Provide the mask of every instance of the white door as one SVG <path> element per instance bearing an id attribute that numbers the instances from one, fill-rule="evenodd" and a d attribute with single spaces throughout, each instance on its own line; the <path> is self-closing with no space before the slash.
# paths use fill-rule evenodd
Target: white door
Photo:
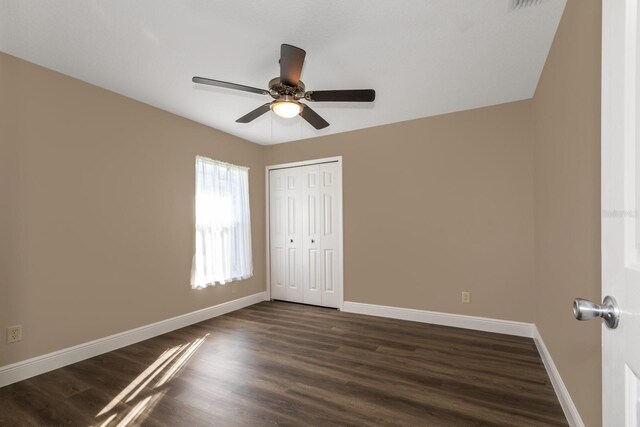
<path id="1" fill-rule="evenodd" d="M 320 164 L 319 171 L 320 224 L 320 254 L 322 297 L 322 306 L 340 308 L 342 296 L 342 255 L 341 251 L 342 229 L 342 180 L 340 163 L 335 162 Z"/>
<path id="2" fill-rule="evenodd" d="M 269 170 L 269 228 L 270 280 L 271 298 L 276 299 L 337 308 L 342 306 L 342 189 L 341 164 L 336 161 L 323 163 L 294 166 L 280 165 L 276 168 Z"/>
<path id="3" fill-rule="evenodd" d="M 609 329 L 603 324 L 602 336 L 603 356 L 603 424 L 607 426 L 640 426 L 640 202 L 640 156 L 638 120 L 639 109 L 640 67 L 637 63 L 639 44 L 638 23 L 639 16 L 637 0 L 603 0 L 602 102 L 602 296 L 611 296 L 617 301 L 620 311 L 619 326 L 615 329 Z"/>
<path id="4" fill-rule="evenodd" d="M 319 175 L 320 173 L 318 165 L 299 167 L 303 175 L 303 183 L 304 187 L 303 196 L 303 272 L 304 278 L 303 280 L 304 286 L 303 296 L 305 304 L 322 305 L 322 284 L 320 246 L 320 208 Z"/>
<path id="5" fill-rule="evenodd" d="M 270 257 L 271 261 L 270 278 L 272 298 L 296 302 L 303 302 L 303 286 L 302 213 L 302 172 L 296 168 L 271 171 L 270 182 Z"/>

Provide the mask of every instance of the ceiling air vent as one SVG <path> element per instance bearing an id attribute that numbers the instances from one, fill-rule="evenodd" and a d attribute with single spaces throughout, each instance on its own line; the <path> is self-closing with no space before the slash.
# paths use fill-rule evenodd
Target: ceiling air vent
<path id="1" fill-rule="evenodd" d="M 544 1 L 542 0 L 511 0 L 511 10 L 517 10 L 538 5 Z"/>

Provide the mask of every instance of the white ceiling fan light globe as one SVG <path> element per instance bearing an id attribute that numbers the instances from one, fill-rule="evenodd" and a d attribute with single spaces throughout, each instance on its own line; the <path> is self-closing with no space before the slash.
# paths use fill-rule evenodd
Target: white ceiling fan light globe
<path id="1" fill-rule="evenodd" d="M 303 108 L 301 104 L 297 102 L 293 101 L 277 101 L 271 104 L 271 109 L 274 113 L 280 117 L 285 118 L 292 118 L 300 114 Z"/>

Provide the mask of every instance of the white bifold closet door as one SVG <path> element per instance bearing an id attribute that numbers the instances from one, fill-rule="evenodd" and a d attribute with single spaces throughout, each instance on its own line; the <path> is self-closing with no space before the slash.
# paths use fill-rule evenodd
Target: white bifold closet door
<path id="1" fill-rule="evenodd" d="M 341 203 L 341 168 L 338 162 L 270 170 L 270 246 L 271 298 L 288 301 L 339 308 L 341 302 L 342 278 L 341 237 L 342 230 Z"/>

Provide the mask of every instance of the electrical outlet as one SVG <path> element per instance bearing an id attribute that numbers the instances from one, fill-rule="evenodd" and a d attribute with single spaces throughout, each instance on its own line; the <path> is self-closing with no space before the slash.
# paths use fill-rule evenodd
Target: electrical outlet
<path id="1" fill-rule="evenodd" d="M 13 343 L 18 342 L 22 340 L 22 332 L 21 325 L 15 325 L 17 326 L 13 326 L 7 327 L 7 343 Z"/>
<path id="2" fill-rule="evenodd" d="M 471 303 L 471 296 L 470 292 L 464 291 L 462 293 L 462 303 L 467 304 Z"/>

